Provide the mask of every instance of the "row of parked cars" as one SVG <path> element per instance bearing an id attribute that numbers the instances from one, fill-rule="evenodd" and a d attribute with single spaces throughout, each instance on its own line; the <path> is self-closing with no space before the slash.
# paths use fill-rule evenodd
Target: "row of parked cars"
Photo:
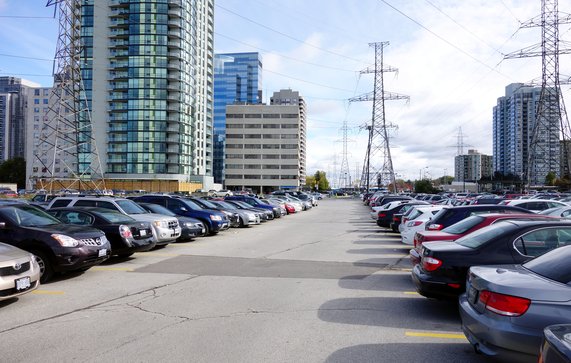
<path id="1" fill-rule="evenodd" d="M 381 200 L 382 206 L 370 213 L 379 226 L 400 232 L 403 243 L 412 245 L 409 254 L 413 267 L 411 275 L 418 292 L 425 297 L 440 299 L 454 299 L 458 301 L 463 331 L 476 352 L 504 360 L 522 362 L 543 362 L 571 362 L 571 218 L 571 206 L 563 202 L 545 199 L 521 199 L 514 203 L 465 205 L 461 206 L 439 205 L 400 196 L 384 195 Z M 541 211 L 534 210 L 524 201 L 545 203 L 546 207 Z"/>
<path id="2" fill-rule="evenodd" d="M 48 204 L 34 205 L 25 200 L 6 199 L 0 200 L 0 301 L 30 292 L 60 273 L 86 270 L 114 256 L 125 259 L 135 253 L 163 247 L 170 243 L 191 241 L 197 237 L 212 236 L 233 227 L 246 227 L 263 223 L 289 214 L 308 210 L 317 205 L 317 199 L 303 193 L 280 193 L 260 198 L 249 195 L 235 195 L 222 198 L 199 198 L 162 194 L 140 195 L 128 198 L 97 195 L 70 195 L 53 198 Z"/>

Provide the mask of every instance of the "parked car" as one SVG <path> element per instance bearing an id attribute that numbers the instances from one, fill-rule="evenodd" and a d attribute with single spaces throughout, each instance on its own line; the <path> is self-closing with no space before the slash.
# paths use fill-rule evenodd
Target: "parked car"
<path id="1" fill-rule="evenodd" d="M 410 215 L 408 220 L 405 224 L 401 224 L 399 228 L 400 230 L 402 243 L 412 245 L 414 236 L 417 231 L 424 230 L 426 224 L 430 221 L 432 217 L 442 209 L 442 206 L 434 206 L 431 205 L 427 206 L 416 206 L 414 211 Z"/>
<path id="2" fill-rule="evenodd" d="M 34 290 L 39 286 L 40 280 L 40 268 L 35 258 L 31 253 L 10 245 L 0 242 L 0 301 L 14 298 L 30 292 Z"/>
<path id="3" fill-rule="evenodd" d="M 400 232 L 401 228 L 400 226 L 404 219 L 405 223 L 410 213 L 414 210 L 416 206 L 431 205 L 427 202 L 414 200 L 415 201 L 410 201 L 402 205 L 400 211 L 393 214 L 392 220 L 389 227 L 394 233 Z"/>
<path id="4" fill-rule="evenodd" d="M 206 232 L 204 224 L 199 220 L 194 218 L 177 215 L 171 211 L 160 205 L 151 203 L 137 203 L 146 210 L 151 213 L 174 217 L 178 219 L 181 230 L 181 234 L 177 241 L 178 242 L 184 242 L 189 241 L 197 237 L 204 236 Z"/>
<path id="5" fill-rule="evenodd" d="M 412 206 L 431 205 L 431 204 L 427 202 L 414 200 L 412 201 L 408 201 L 403 201 L 390 202 L 391 207 L 384 210 L 379 210 L 377 213 L 377 224 L 379 227 L 390 228 L 391 222 L 393 222 L 393 216 L 401 211 L 405 211 Z"/>
<path id="6" fill-rule="evenodd" d="M 543 340 L 540 351 L 539 357 L 537 361 L 539 363 L 567 363 L 571 362 L 571 324 L 559 324 L 546 327 L 543 332 Z"/>
<path id="7" fill-rule="evenodd" d="M 513 206 L 501 205 L 466 205 L 462 206 L 445 206 L 439 213 L 434 216 L 430 222 L 426 224 L 426 230 L 441 230 L 464 219 L 469 216 L 478 214 L 501 213 L 533 213 L 530 210 Z"/>
<path id="8" fill-rule="evenodd" d="M 213 196 L 220 197 L 224 197 L 233 195 L 233 194 L 230 190 L 222 189 L 218 191 L 214 191 L 211 195 Z"/>
<path id="9" fill-rule="evenodd" d="M 467 285 L 467 292 L 459 298 L 463 332 L 478 352 L 501 359 L 505 358 L 521 362 L 536 362 L 540 349 L 544 329 L 551 324 L 571 324 L 571 249 L 571 244 L 547 253 L 522 265 L 491 266 L 487 267 L 479 266 L 470 269 Z"/>
<path id="10" fill-rule="evenodd" d="M 155 247 L 156 241 L 153 235 L 153 230 L 150 222 L 139 222 L 132 218 L 117 211 L 105 208 L 85 207 L 66 207 L 62 208 L 52 208 L 47 212 L 58 219 L 63 223 L 84 226 L 90 226 L 102 230 L 105 234 L 111 245 L 111 254 L 121 257 L 127 257 L 137 252 L 147 251 Z"/>
<path id="11" fill-rule="evenodd" d="M 224 202 L 228 203 L 236 207 L 237 209 L 251 212 L 258 213 L 260 217 L 261 222 L 272 220 L 274 219 L 274 215 L 272 210 L 261 208 L 254 207 L 247 203 L 239 200 L 234 200 L 224 199 Z"/>
<path id="12" fill-rule="evenodd" d="M 262 202 L 259 198 L 241 195 L 236 195 L 234 196 L 229 196 L 224 199 L 226 200 L 233 201 L 238 200 L 236 201 L 241 201 L 246 203 L 253 207 L 271 210 L 273 213 L 275 218 L 281 217 L 281 213 L 280 208 Z M 292 198 L 294 197 L 289 197 Z"/>
<path id="13" fill-rule="evenodd" d="M 559 207 L 551 208 L 544 210 L 537 214 L 544 215 L 558 217 L 567 218 L 571 218 L 571 206 L 562 206 L 564 207 Z"/>
<path id="14" fill-rule="evenodd" d="M 466 218 L 458 222 L 439 231 L 429 231 L 423 230 L 417 231 L 414 237 L 414 249 L 411 249 L 409 253 L 411 262 L 414 266 L 420 262 L 422 243 L 434 241 L 454 241 L 477 230 L 494 223 L 504 220 L 525 220 L 552 219 L 553 217 L 527 213 L 518 214 L 516 213 L 504 213 L 500 214 L 490 214 L 474 215 Z"/>
<path id="15" fill-rule="evenodd" d="M 225 214 L 230 223 L 230 227 L 240 227 L 240 217 L 238 213 L 233 210 L 229 210 L 217 204 L 212 203 L 208 200 L 200 198 L 195 198 L 191 197 L 187 199 L 189 199 L 200 206 L 205 209 L 212 210 L 216 210 Z"/>
<path id="16" fill-rule="evenodd" d="M 230 227 L 230 223 L 225 214 L 215 210 L 205 209 L 190 199 L 169 195 L 146 195 L 132 198 L 133 201 L 138 202 L 158 204 L 178 215 L 180 215 L 195 218 L 202 221 L 206 230 L 205 235 L 214 235 Z"/>
<path id="17" fill-rule="evenodd" d="M 91 227 L 67 225 L 36 207 L 22 203 L 0 205 L 0 241 L 14 246 L 29 252 L 35 256 L 40 269 L 40 279 L 42 283 L 49 281 L 55 274 L 72 271 L 85 270 L 108 259 L 111 252 L 111 246 L 104 233 L 100 230 Z"/>
<path id="18" fill-rule="evenodd" d="M 372 207 L 376 206 L 380 206 L 393 201 L 406 200 L 412 200 L 412 198 L 407 196 L 400 195 L 380 194 L 374 193 L 369 202 L 369 206 Z"/>
<path id="19" fill-rule="evenodd" d="M 288 214 L 289 213 L 287 208 L 286 207 L 285 202 L 280 201 L 276 199 L 270 199 L 260 198 L 261 201 L 267 204 L 281 208 L 280 209 L 281 215 L 284 216 Z M 295 209 L 293 209 L 293 212 L 295 212 Z"/>
<path id="20" fill-rule="evenodd" d="M 223 201 L 210 200 L 210 203 L 215 205 L 225 210 L 232 212 L 238 216 L 237 222 L 239 227 L 247 227 L 251 225 L 256 225 L 261 223 L 261 214 L 253 211 L 239 209 L 236 205 Z"/>
<path id="21" fill-rule="evenodd" d="M 66 197 L 58 197 L 52 200 L 48 206 L 48 210 L 53 208 L 64 207 L 96 207 L 119 211 L 119 212 L 129 216 L 138 221 L 143 222 L 151 222 L 153 229 L 153 233 L 155 240 L 157 246 L 163 246 L 175 241 L 181 234 L 181 230 L 177 218 L 150 213 L 133 201 L 128 199 L 103 196 L 68 196 Z"/>
<path id="22" fill-rule="evenodd" d="M 505 205 L 515 206 L 529 210 L 537 213 L 547 209 L 559 207 L 568 207 L 569 204 L 562 202 L 554 200 L 550 200 L 546 199 L 545 200 L 537 199 L 526 199 L 528 200 L 522 199 L 519 200 L 506 200 L 501 203 Z"/>
<path id="23" fill-rule="evenodd" d="M 421 262 L 413 267 L 412 278 L 418 292 L 423 296 L 439 298 L 455 298 L 465 290 L 466 277 L 468 269 L 472 266 L 483 265 L 508 264 L 515 264 L 522 263 L 558 247 L 571 243 L 571 221 L 551 220 L 523 221 L 513 220 L 505 220 L 480 229 L 453 242 L 441 241 L 424 243 L 422 247 Z"/>

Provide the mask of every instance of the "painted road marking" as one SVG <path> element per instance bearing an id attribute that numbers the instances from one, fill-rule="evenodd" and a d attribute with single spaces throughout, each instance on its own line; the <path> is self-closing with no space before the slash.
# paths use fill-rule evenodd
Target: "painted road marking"
<path id="1" fill-rule="evenodd" d="M 133 268 L 121 267 L 110 267 L 99 266 L 95 267 L 92 267 L 91 270 L 100 271 L 127 271 L 129 272 L 134 270 Z"/>
<path id="2" fill-rule="evenodd" d="M 419 293 L 414 291 L 404 291 L 403 294 L 410 295 L 419 295 Z"/>
<path id="3" fill-rule="evenodd" d="M 154 256 L 171 257 L 177 257 L 181 255 L 179 254 L 159 253 L 153 252 L 140 252 L 136 254 L 139 255 Z"/>
<path id="4" fill-rule="evenodd" d="M 62 295 L 65 293 L 62 291 L 58 291 L 40 290 L 35 290 L 31 292 L 31 294 L 46 295 Z"/>
<path id="5" fill-rule="evenodd" d="M 435 338 L 454 339 L 467 340 L 464 334 L 450 333 L 444 333 L 422 332 L 405 332 L 406 337 L 407 336 L 414 337 L 426 337 Z"/>

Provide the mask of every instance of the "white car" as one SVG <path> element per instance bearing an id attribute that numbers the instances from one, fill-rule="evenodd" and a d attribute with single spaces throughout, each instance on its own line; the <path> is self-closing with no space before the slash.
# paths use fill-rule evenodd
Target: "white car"
<path id="1" fill-rule="evenodd" d="M 512 200 L 507 200 L 502 202 L 502 204 L 507 205 L 520 207 L 531 211 L 537 213 L 547 209 L 559 207 L 566 207 L 570 205 L 569 203 L 565 203 L 560 201 L 545 199 L 546 200 L 536 199 L 516 199 Z"/>
<path id="2" fill-rule="evenodd" d="M 223 190 L 215 191 L 214 190 L 213 195 L 219 197 L 221 197 L 232 196 L 233 194 L 230 190 L 222 189 Z"/>
<path id="3" fill-rule="evenodd" d="M 444 208 L 439 204 L 438 206 L 422 206 L 416 207 L 416 211 L 413 211 L 408 220 L 404 225 L 402 224 L 398 227 L 401 232 L 401 238 L 403 243 L 408 245 L 412 245 L 414 241 L 414 236 L 417 231 L 425 230 L 425 226 L 437 212 Z"/>

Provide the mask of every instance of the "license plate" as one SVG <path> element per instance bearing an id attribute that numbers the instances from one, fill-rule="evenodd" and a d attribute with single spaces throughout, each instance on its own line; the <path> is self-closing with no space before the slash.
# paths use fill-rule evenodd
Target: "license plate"
<path id="1" fill-rule="evenodd" d="M 140 235 L 141 236 L 145 236 L 147 235 L 147 231 L 145 230 L 141 230 L 139 231 Z"/>
<path id="2" fill-rule="evenodd" d="M 102 249 L 98 251 L 98 257 L 103 257 L 107 255 L 107 249 Z"/>
<path id="3" fill-rule="evenodd" d="M 25 277 L 15 280 L 15 286 L 17 291 L 20 291 L 28 289 L 31 287 L 31 281 L 30 277 Z"/>

